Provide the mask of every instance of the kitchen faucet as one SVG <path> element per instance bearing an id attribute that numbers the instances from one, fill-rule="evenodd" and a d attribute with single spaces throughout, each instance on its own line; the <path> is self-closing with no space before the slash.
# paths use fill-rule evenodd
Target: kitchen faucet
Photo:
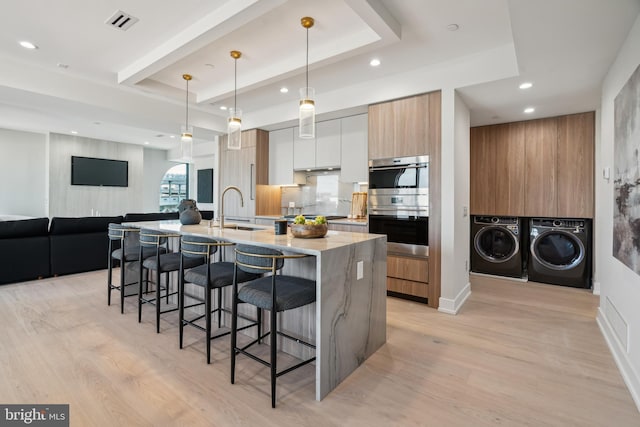
<path id="1" fill-rule="evenodd" d="M 226 192 L 230 190 L 234 190 L 237 191 L 240 197 L 241 201 L 241 206 L 243 207 L 244 206 L 243 197 L 241 190 L 236 186 L 227 186 L 223 191 L 221 195 L 220 206 L 220 215 L 219 226 L 221 230 L 224 228 L 224 197 Z"/>

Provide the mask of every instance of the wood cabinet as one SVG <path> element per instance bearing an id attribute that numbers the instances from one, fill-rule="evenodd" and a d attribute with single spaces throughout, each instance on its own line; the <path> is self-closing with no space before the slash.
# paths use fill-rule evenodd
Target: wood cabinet
<path id="1" fill-rule="evenodd" d="M 231 150 L 227 148 L 227 135 L 219 137 L 220 147 L 220 171 L 219 175 L 220 183 L 220 196 L 226 186 L 237 186 L 242 191 L 244 204 L 241 205 L 240 195 L 233 191 L 228 192 L 225 197 L 225 217 L 253 218 L 256 214 L 257 208 L 257 202 L 263 203 L 257 195 L 257 185 L 268 185 L 269 136 L 266 131 L 255 129 L 242 132 L 241 150 Z"/>
<path id="2" fill-rule="evenodd" d="M 388 291 L 404 294 L 423 299 L 429 298 L 428 272 L 429 264 L 428 260 L 399 256 L 387 255 L 387 287 Z"/>
<path id="3" fill-rule="evenodd" d="M 471 137 L 472 142 L 470 147 L 471 157 L 470 171 L 471 181 L 471 198 L 470 202 L 472 214 L 481 215 L 522 216 L 524 211 L 524 127 L 521 122 L 511 124 L 472 128 Z"/>
<path id="4" fill-rule="evenodd" d="M 341 162 L 340 181 L 345 182 L 368 182 L 368 141 L 367 137 L 368 133 L 368 118 L 367 114 L 346 117 L 341 119 Z"/>
<path id="5" fill-rule="evenodd" d="M 595 113 L 589 112 L 551 118 L 471 128 L 470 164 L 471 194 L 470 200 L 471 214 L 478 215 L 523 216 L 593 218 L 594 133 Z"/>
<path id="6" fill-rule="evenodd" d="M 440 101 L 440 92 L 435 92 L 386 102 L 369 106 L 369 159 L 376 159 L 422 155 L 428 151 L 428 143 L 433 134 L 430 130 L 435 124 L 432 119 L 440 116 L 440 103 L 434 104 L 430 102 L 433 97 Z M 430 111 L 431 107 L 436 107 L 436 111 Z"/>
<path id="7" fill-rule="evenodd" d="M 557 185 L 556 167 L 557 149 L 557 120 L 553 118 L 525 121 L 525 185 L 526 189 L 525 206 L 525 216 L 548 216 L 549 213 L 557 211 L 558 194 L 556 189 Z"/>
<path id="8" fill-rule="evenodd" d="M 388 274 L 387 281 L 389 291 L 428 300 L 428 305 L 435 308 L 439 306 L 441 269 L 440 263 L 441 257 L 441 161 L 441 91 L 429 93 L 368 106 L 368 142 L 369 159 L 377 159 L 423 155 L 430 155 L 429 187 L 429 261 L 421 268 L 428 273 L 429 283 L 410 280 Z M 388 265 L 394 262 L 394 257 L 388 256 Z"/>
<path id="9" fill-rule="evenodd" d="M 592 218 L 594 213 L 594 174 L 595 128 L 595 112 L 589 112 L 565 116 L 558 118 L 557 176 L 557 188 L 558 194 L 557 217 Z"/>
<path id="10" fill-rule="evenodd" d="M 294 170 L 318 169 L 323 168 L 339 168 L 341 161 L 340 155 L 341 143 L 341 119 L 335 119 L 316 123 L 316 138 L 306 139 L 299 138 L 298 133 L 298 127 L 294 128 L 293 162 Z"/>

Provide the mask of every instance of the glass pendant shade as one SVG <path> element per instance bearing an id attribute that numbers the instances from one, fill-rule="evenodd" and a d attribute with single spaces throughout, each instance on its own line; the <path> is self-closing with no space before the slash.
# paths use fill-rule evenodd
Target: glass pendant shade
<path id="1" fill-rule="evenodd" d="M 229 111 L 228 126 L 227 130 L 228 136 L 228 149 L 233 149 L 237 150 L 241 149 L 241 123 L 242 113 L 240 109 L 230 108 Z"/>
<path id="2" fill-rule="evenodd" d="M 180 142 L 181 158 L 186 161 L 190 161 L 192 159 L 193 149 L 193 128 L 190 126 L 182 126 L 182 130 Z"/>
<path id="3" fill-rule="evenodd" d="M 313 99 L 315 94 L 314 89 L 310 87 L 300 88 L 299 118 L 299 137 L 305 139 L 315 138 L 315 103 Z"/>

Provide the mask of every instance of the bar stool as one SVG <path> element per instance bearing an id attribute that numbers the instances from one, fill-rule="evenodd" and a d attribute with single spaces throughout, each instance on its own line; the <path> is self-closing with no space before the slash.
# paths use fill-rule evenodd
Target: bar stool
<path id="1" fill-rule="evenodd" d="M 138 314 L 138 322 L 141 323 L 142 317 L 142 304 L 151 304 L 155 306 L 156 318 L 156 332 L 160 333 L 160 315 L 166 313 L 178 310 L 177 306 L 173 308 L 162 308 L 162 290 L 164 290 L 164 296 L 168 305 L 170 301 L 170 296 L 178 294 L 178 289 L 172 292 L 170 289 L 169 272 L 179 271 L 181 263 L 181 256 L 179 252 L 172 252 L 169 248 L 168 244 L 170 238 L 179 238 L 181 235 L 155 231 L 157 230 L 142 229 L 139 236 L 140 246 L 139 252 L 141 257 L 145 249 L 152 251 L 153 255 L 143 259 L 139 273 Z M 148 273 L 151 269 L 156 272 L 155 293 L 155 297 L 150 298 L 143 296 L 142 288 L 143 278 L 143 270 L 147 271 L 147 278 L 146 283 L 149 283 Z M 199 265 L 205 262 L 201 259 L 195 258 L 190 258 L 184 261 L 184 268 L 191 268 Z M 161 286 L 161 276 L 165 272 L 165 285 Z"/>
<path id="2" fill-rule="evenodd" d="M 179 347 L 183 349 L 183 331 L 186 324 L 205 332 L 207 363 L 210 364 L 211 354 L 211 340 L 230 334 L 230 330 L 212 336 L 211 332 L 212 314 L 217 314 L 217 328 L 220 329 L 222 325 L 222 313 L 231 311 L 222 307 L 222 289 L 233 284 L 234 272 L 234 263 L 222 261 L 222 251 L 219 251 L 220 257 L 218 262 L 211 262 L 219 247 L 234 246 L 234 243 L 213 240 L 205 237 L 189 236 L 183 236 L 181 240 L 181 250 L 179 300 Z M 185 309 L 204 305 L 204 314 L 190 319 L 185 319 Z M 185 293 L 185 287 L 188 283 L 204 289 L 204 298 L 196 295 Z M 243 271 L 238 274 L 238 282 L 243 282 L 257 278 L 257 274 L 248 273 Z M 203 264 L 193 268 L 185 270 L 189 259 L 201 259 Z M 212 310 L 212 290 L 217 290 L 217 307 Z M 196 303 L 185 306 L 185 296 L 197 301 Z M 196 323 L 205 317 L 205 328 Z M 255 325 L 251 324 L 242 328 L 242 330 Z M 246 319 L 254 322 L 254 319 Z"/>
<path id="3" fill-rule="evenodd" d="M 111 292 L 113 289 L 120 291 L 120 303 L 121 313 L 124 313 L 124 297 L 129 296 L 137 295 L 134 293 L 126 295 L 126 287 L 139 284 L 137 282 L 125 283 L 125 271 L 127 263 L 136 262 L 154 254 L 152 250 L 146 248 L 140 253 L 139 235 L 140 229 L 126 226 L 114 223 L 109 223 L 108 228 L 109 247 L 108 274 L 108 305 L 111 305 Z M 112 285 L 112 272 L 114 259 L 120 263 L 120 285 Z"/>
<path id="4" fill-rule="evenodd" d="M 288 275 L 277 274 L 284 264 L 285 259 L 303 258 L 308 255 L 284 255 L 279 251 L 268 248 L 245 245 L 238 245 L 235 250 L 236 256 L 234 273 L 232 315 L 231 348 L 231 383 L 235 383 L 235 371 L 236 355 L 241 353 L 270 368 L 271 384 L 271 398 L 272 408 L 275 408 L 276 396 L 276 378 L 290 372 L 315 360 L 315 356 L 278 372 L 277 367 L 277 339 L 278 335 L 309 347 L 315 349 L 315 345 L 304 341 L 277 330 L 277 313 L 311 304 L 316 301 L 316 281 Z M 258 324 L 258 337 L 243 347 L 237 347 L 237 317 L 239 303 L 246 303 L 256 306 L 258 310 L 258 320 L 262 317 L 261 310 L 270 310 L 270 331 L 261 336 L 261 325 Z M 270 360 L 267 361 L 246 350 L 260 341 L 270 334 Z M 240 271 L 251 273 L 272 273 L 247 283 L 238 291 L 238 279 Z"/>

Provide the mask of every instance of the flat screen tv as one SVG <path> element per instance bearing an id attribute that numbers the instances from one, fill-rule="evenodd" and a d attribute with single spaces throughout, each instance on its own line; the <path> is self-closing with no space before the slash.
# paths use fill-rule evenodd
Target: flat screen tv
<path id="1" fill-rule="evenodd" d="M 101 186 L 124 187 L 128 186 L 128 161 L 72 156 L 71 165 L 71 185 Z"/>

